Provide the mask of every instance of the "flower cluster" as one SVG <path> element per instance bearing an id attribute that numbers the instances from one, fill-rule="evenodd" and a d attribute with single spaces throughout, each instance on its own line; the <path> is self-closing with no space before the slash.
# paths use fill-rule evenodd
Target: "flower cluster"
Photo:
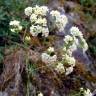
<path id="1" fill-rule="evenodd" d="M 72 42 L 73 44 L 73 37 L 69 35 L 66 35 L 64 39 L 65 44 L 67 44 L 67 45 Z"/>
<path id="2" fill-rule="evenodd" d="M 61 74 L 65 72 L 65 70 L 64 65 L 60 62 L 56 65 L 55 69 L 58 73 L 62 73 Z"/>
<path id="3" fill-rule="evenodd" d="M 65 45 L 67 44 L 68 45 L 68 43 L 69 43 L 69 45 L 72 45 L 72 46 L 70 46 L 70 49 L 73 50 L 73 51 L 77 49 L 77 47 L 81 48 L 85 51 L 88 49 L 88 46 L 87 43 L 83 37 L 83 35 L 82 32 L 78 29 L 78 27 L 75 27 L 74 26 L 70 28 L 70 35 L 65 36 L 65 39 L 64 39 Z M 69 43 L 70 42 L 70 43 Z"/>
<path id="4" fill-rule="evenodd" d="M 39 15 L 46 16 L 47 12 L 49 11 L 48 7 L 44 6 L 41 6 L 41 7 L 37 5 L 34 7 L 33 6 L 33 10 L 36 15 Z"/>
<path id="5" fill-rule="evenodd" d="M 83 50 L 84 52 L 88 50 L 88 45 L 83 37 L 82 39 L 81 37 L 81 43 L 80 41 L 81 45 L 80 47 L 84 49 Z"/>
<path id="6" fill-rule="evenodd" d="M 66 35 L 64 39 L 64 45 L 63 49 L 64 53 L 63 58 L 66 59 L 65 61 L 69 62 L 69 65 L 70 63 L 75 61 L 73 57 L 72 58 L 72 53 L 76 48 L 75 40 L 72 36 L 68 35 Z M 72 48 L 73 46 L 73 50 Z"/>
<path id="7" fill-rule="evenodd" d="M 43 93 L 40 92 L 37 96 L 43 96 Z"/>
<path id="8" fill-rule="evenodd" d="M 68 19 L 65 15 L 61 15 L 59 11 L 55 10 L 52 10 L 50 13 L 51 17 L 50 15 L 52 22 L 51 20 L 53 28 L 55 28 L 59 30 L 60 31 L 64 31 L 64 29 L 67 23 L 68 23 Z"/>
<path id="9" fill-rule="evenodd" d="M 71 27 L 70 32 L 72 36 L 84 37 L 83 36 L 83 35 L 79 29 L 77 28 L 79 27 Z"/>
<path id="10" fill-rule="evenodd" d="M 66 35 L 64 39 L 64 45 L 63 52 L 64 50 L 66 54 L 66 52 L 69 53 L 71 56 L 71 53 L 77 49 L 78 41 L 79 40 L 74 37 L 70 35 Z"/>
<path id="11" fill-rule="evenodd" d="M 22 30 L 22 26 L 20 25 L 20 21 L 14 20 L 15 21 L 10 21 L 10 24 L 9 24 L 11 27 L 11 31 L 13 32 L 17 32 Z"/>
<path id="12" fill-rule="evenodd" d="M 84 96 L 92 96 L 92 94 L 90 90 L 88 89 L 84 91 Z"/>
<path id="13" fill-rule="evenodd" d="M 78 47 L 79 45 L 82 49 L 83 47 L 83 49 L 85 52 L 88 48 L 88 46 L 84 38 L 83 39 L 83 35 L 82 32 L 77 28 L 79 27 L 72 27 L 70 30 L 71 35 L 75 38 L 76 41 L 78 37 L 80 38 L 80 42 L 78 42 Z"/>
<path id="14" fill-rule="evenodd" d="M 30 16 L 32 13 L 32 7 L 29 7 L 25 8 L 25 15 Z"/>
<path id="15" fill-rule="evenodd" d="M 30 16 L 31 25 L 30 30 L 30 34 L 31 32 L 32 36 L 38 36 L 38 34 L 42 33 L 42 36 L 47 37 L 49 34 L 49 29 L 48 29 L 46 16 L 48 12 L 49 9 L 45 6 L 41 6 L 41 7 L 36 5 L 35 7 L 27 7 L 25 10 L 25 15 Z"/>
<path id="16" fill-rule="evenodd" d="M 91 92 L 87 87 L 86 91 L 84 88 L 80 88 L 80 90 L 83 94 L 83 96 L 93 96 Z"/>
<path id="17" fill-rule="evenodd" d="M 78 47 L 79 46 L 84 50 L 86 51 L 88 48 L 88 46 L 84 38 L 83 39 L 83 35 L 81 31 L 76 27 L 72 27 L 70 30 L 70 35 L 66 35 L 64 39 L 64 46 L 63 50 L 64 54 L 63 54 L 61 63 L 58 63 L 57 67 L 56 68 L 57 70 L 58 68 L 58 72 L 59 70 L 62 74 L 64 71 L 66 75 L 70 74 L 73 70 L 76 62 L 75 58 L 72 56 L 72 54 Z M 59 68 L 58 67 L 59 65 L 61 67 Z M 68 67 L 65 66 L 66 64 L 67 66 Z"/>
<path id="18" fill-rule="evenodd" d="M 67 54 L 64 54 L 63 57 L 64 63 L 65 63 L 69 65 L 74 67 L 75 65 L 75 58 L 74 57 Z"/>
<path id="19" fill-rule="evenodd" d="M 42 53 L 41 57 L 43 62 L 46 63 L 51 64 L 55 62 L 56 62 L 57 58 L 57 57 L 54 53 L 54 48 L 53 47 L 49 47 L 47 50 L 47 52 Z"/>
<path id="20" fill-rule="evenodd" d="M 55 69 L 57 72 L 62 74 L 65 73 L 65 75 L 70 75 L 68 74 L 72 73 L 74 68 L 72 66 L 68 67 L 65 67 L 63 63 L 59 62 L 56 66 Z"/>
<path id="21" fill-rule="evenodd" d="M 48 37 L 49 33 L 49 29 L 50 30 L 53 29 L 51 30 L 57 29 L 61 32 L 62 30 L 63 32 L 66 25 L 68 22 L 68 18 L 64 15 L 60 14 L 60 12 L 56 10 L 51 10 L 51 12 L 47 6 L 37 6 L 37 5 L 34 7 L 27 7 L 25 10 L 25 15 L 29 16 L 30 18 L 31 23 L 30 32 L 32 35 L 33 36 L 38 36 L 39 33 L 42 33 L 42 36 L 47 37 Z M 48 17 L 50 17 L 48 21 L 51 23 L 48 23 L 46 17 L 50 16 Z"/>
<path id="22" fill-rule="evenodd" d="M 70 30 L 70 35 L 66 35 L 64 39 L 64 43 L 63 52 L 65 54 L 62 55 L 62 59 L 60 62 L 59 60 L 55 67 L 55 70 L 60 73 L 65 73 L 65 75 L 69 75 L 72 71 L 73 73 L 74 66 L 75 68 L 76 61 L 74 57 L 73 58 L 72 54 L 78 47 L 79 46 L 84 46 L 82 48 L 85 50 L 87 50 L 88 47 L 86 42 L 84 38 L 83 39 L 83 35 L 81 31 L 78 31 L 80 30 L 76 27 L 72 27 Z M 53 51 L 54 53 L 54 49 L 55 48 L 51 47 L 47 50 L 47 53 L 42 53 L 42 61 L 46 63 L 54 63 L 54 61 L 56 61 L 57 57 L 58 56 L 54 55 L 51 57 L 50 58 L 51 55 L 50 55 Z M 55 14 L 51 14 L 54 16 L 59 14 L 57 10 Z M 83 42 L 81 43 L 78 42 Z"/>
<path id="23" fill-rule="evenodd" d="M 32 41 L 31 40 L 30 36 L 26 36 L 25 39 L 25 41 L 30 42 L 28 41 Z"/>
<path id="24" fill-rule="evenodd" d="M 87 50 L 88 46 L 84 38 L 83 39 L 83 35 L 81 31 L 78 31 L 80 30 L 76 27 L 72 27 L 70 30 L 70 35 L 66 35 L 64 39 L 64 43 L 63 52 L 62 59 L 63 60 L 59 61 L 58 62 L 55 66 L 55 70 L 60 73 L 65 73 L 65 75 L 69 75 L 72 71 L 73 73 L 73 70 L 76 64 L 76 61 L 72 54 L 76 49 L 77 51 L 78 46 L 84 46 L 82 48 L 84 49 L 82 50 Z M 54 49 L 50 47 L 47 51 L 47 53 L 42 53 L 42 61 L 46 63 L 54 63 L 55 60 L 56 62 L 57 56 L 55 55 L 51 56 L 50 54 L 54 52 Z M 57 10 L 56 13 L 52 14 L 54 16 L 59 14 L 59 13 Z M 81 42 L 83 43 L 80 43 Z"/>
<path id="25" fill-rule="evenodd" d="M 73 46 L 74 43 L 74 38 L 72 36 L 69 35 L 65 36 L 64 40 L 65 44 L 63 50 L 64 54 L 63 54 L 61 63 L 58 63 L 58 65 L 56 66 L 56 69 L 58 69 L 58 71 L 60 71 L 60 73 L 65 73 L 65 75 L 69 75 L 71 72 L 73 72 L 73 68 L 75 66 L 75 62 L 76 62 L 75 58 L 72 56 L 72 50 L 71 50 L 71 46 Z M 57 67 L 60 66 L 60 68 Z M 61 66 L 61 64 L 63 65 Z M 59 64 L 60 64 L 60 65 Z M 61 70 L 62 69 L 62 70 Z"/>
<path id="26" fill-rule="evenodd" d="M 82 48 L 84 52 L 88 49 L 88 46 L 84 38 L 82 32 L 78 29 L 79 28 L 74 26 L 70 28 L 68 33 L 70 34 L 66 35 L 65 34 L 64 41 L 64 47 L 62 49 L 63 53 L 61 57 L 62 58 L 61 61 L 57 60 L 57 54 L 56 56 L 55 51 L 53 47 L 50 47 L 46 50 L 48 51 L 43 52 L 41 55 L 42 62 L 49 64 L 55 65 L 55 69 L 56 71 L 61 73 L 65 73 L 65 75 L 69 75 L 73 70 L 75 65 L 76 65 L 76 61 L 72 54 L 76 49 L 77 51 L 77 48 Z M 37 5 L 33 7 L 29 7 L 25 8 L 25 15 L 29 18 L 30 22 L 30 31 L 31 35 L 36 37 L 39 36 L 47 37 L 49 36 L 49 32 L 59 31 L 60 32 L 64 31 L 64 29 L 66 26 L 68 22 L 68 17 L 67 19 L 66 15 L 62 14 L 57 10 L 48 10 L 50 9 L 46 6 L 39 6 Z M 18 21 L 15 20 L 10 22 L 11 30 L 13 32 L 17 31 L 17 32 L 22 30 L 22 26 L 21 26 L 19 21 Z M 29 42 L 32 39 L 29 36 L 25 37 L 25 41 Z M 58 52 L 57 53 L 58 55 Z"/>

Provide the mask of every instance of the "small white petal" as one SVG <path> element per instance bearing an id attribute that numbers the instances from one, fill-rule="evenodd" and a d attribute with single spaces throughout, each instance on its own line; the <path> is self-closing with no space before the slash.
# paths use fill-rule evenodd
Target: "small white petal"
<path id="1" fill-rule="evenodd" d="M 29 7 L 25 8 L 25 15 L 30 16 L 32 13 L 32 7 Z"/>

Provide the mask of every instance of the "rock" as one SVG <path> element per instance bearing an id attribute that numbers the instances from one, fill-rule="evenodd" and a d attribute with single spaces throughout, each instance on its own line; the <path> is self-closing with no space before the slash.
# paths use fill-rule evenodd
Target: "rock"
<path id="1" fill-rule="evenodd" d="M 7 96 L 9 95 L 5 92 L 0 92 L 0 96 Z"/>
<path id="2" fill-rule="evenodd" d="M 74 2 L 70 1 L 66 1 L 64 4 L 64 7 L 66 11 L 67 12 L 71 11 L 77 8 L 81 8 L 80 5 Z"/>
<path id="3" fill-rule="evenodd" d="M 89 59 L 86 53 L 82 52 L 82 50 L 78 49 L 75 51 L 74 51 L 73 55 L 76 59 L 77 60 L 80 62 L 82 62 L 84 64 L 90 65 L 92 63 Z"/>

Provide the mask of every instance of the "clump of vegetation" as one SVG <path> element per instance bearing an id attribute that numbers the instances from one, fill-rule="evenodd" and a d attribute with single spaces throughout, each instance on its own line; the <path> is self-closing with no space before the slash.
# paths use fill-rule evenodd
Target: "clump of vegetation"
<path id="1" fill-rule="evenodd" d="M 0 17 L 1 22 L 0 23 L 1 26 L 2 25 L 0 36 L 1 34 L 0 53 L 0 65 L 0 69 L 2 72 L 0 71 L 0 91 L 4 92 L 10 96 L 42 96 L 48 94 L 49 96 L 57 94 L 58 95 L 64 95 L 66 96 L 70 94 L 70 96 L 92 96 L 91 90 L 89 87 L 89 90 L 85 84 L 84 86 L 83 79 L 85 83 L 86 82 L 90 80 L 95 83 L 96 77 L 91 74 L 88 73 L 88 71 L 83 64 L 79 63 L 79 60 L 74 56 L 74 52 L 80 50 L 82 54 L 86 54 L 86 52 L 88 49 L 88 45 L 82 33 L 77 26 L 72 26 L 67 30 L 65 30 L 69 23 L 69 20 L 66 14 L 62 10 L 58 9 L 60 8 L 54 9 L 48 7 L 43 4 L 49 2 L 46 0 L 34 0 L 29 2 L 28 0 L 23 2 L 22 0 L 1 0 L 0 6 L 2 7 L 0 12 L 2 13 Z M 3 67 L 2 65 L 4 65 L 4 69 Z M 85 87 L 83 88 L 80 87 Z"/>
<path id="2" fill-rule="evenodd" d="M 94 13 L 96 13 L 95 8 L 96 10 L 96 0 L 80 0 L 80 3 L 83 7 L 84 12 L 86 13 L 87 17 L 89 17 L 89 20 L 91 17 L 91 21 L 93 17 L 93 19 L 96 18 L 96 14 Z"/>

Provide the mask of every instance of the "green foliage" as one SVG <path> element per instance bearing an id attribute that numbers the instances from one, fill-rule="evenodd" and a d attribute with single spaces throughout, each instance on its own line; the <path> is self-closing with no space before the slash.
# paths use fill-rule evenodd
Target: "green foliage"
<path id="1" fill-rule="evenodd" d="M 25 9 L 27 5 L 28 7 L 29 1 L 30 0 L 0 0 L 0 39 L 3 38 L 1 39 L 6 39 L 7 37 L 8 41 L 10 39 L 13 41 L 19 41 L 19 34 L 13 33 L 10 31 L 9 26 L 9 22 L 12 20 L 14 20 L 14 18 L 18 20 L 22 20 L 20 19 L 24 17 L 24 7 Z"/>
<path id="2" fill-rule="evenodd" d="M 84 7 L 84 10 L 87 16 L 87 17 L 91 17 L 91 15 L 93 19 L 94 18 L 96 17 L 96 0 L 80 0 L 80 4 Z"/>
<path id="3" fill-rule="evenodd" d="M 14 20 L 14 18 L 21 21 L 21 18 L 24 18 L 24 9 L 28 6 L 30 6 L 38 4 L 40 5 L 45 3 L 48 1 L 46 0 L 31 0 L 33 1 L 29 0 L 0 0 L 0 36 L 2 37 L 9 36 L 10 38 L 10 34 L 14 34 L 10 32 L 9 27 L 9 22 L 12 20 Z M 22 23 L 24 26 L 24 28 L 27 24 L 28 25 L 26 21 L 22 21 L 24 22 Z"/>
<path id="4" fill-rule="evenodd" d="M 85 6 L 92 6 L 96 5 L 96 0 L 80 0 L 80 3 Z"/>
<path id="5" fill-rule="evenodd" d="M 9 17 L 7 13 L 7 11 L 6 13 L 3 7 L 1 7 L 0 12 L 0 36 L 3 36 L 8 35 L 9 27 Z"/>
<path id="6" fill-rule="evenodd" d="M 42 5 L 47 3 L 49 1 L 47 0 L 33 0 L 33 5 L 37 5 L 35 4 L 39 5 Z"/>
<path id="7" fill-rule="evenodd" d="M 27 4 L 27 0 L 1 0 L 2 3 L 1 3 L 3 7 L 6 7 L 4 8 L 8 10 L 6 10 L 9 14 L 10 15 L 14 15 L 16 17 L 15 15 L 22 15 L 19 13 L 23 12 L 24 8 L 26 7 L 28 3 Z"/>
<path id="8" fill-rule="evenodd" d="M 35 75 L 37 70 L 36 71 L 36 67 L 35 64 L 30 63 L 28 64 L 27 65 L 27 70 L 30 76 L 31 76 Z"/>

